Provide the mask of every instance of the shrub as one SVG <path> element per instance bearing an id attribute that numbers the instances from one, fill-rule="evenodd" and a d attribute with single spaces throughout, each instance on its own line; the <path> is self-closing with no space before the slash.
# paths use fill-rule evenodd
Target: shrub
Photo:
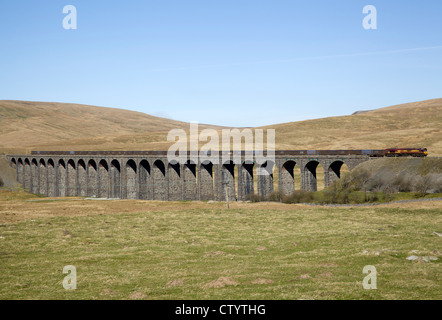
<path id="1" fill-rule="evenodd" d="M 400 174 L 396 176 L 394 180 L 394 185 L 398 186 L 397 187 L 397 191 L 400 192 L 410 192 L 413 190 L 413 186 L 414 180 L 412 176 L 408 174 Z"/>
<path id="2" fill-rule="evenodd" d="M 0 186 L 1 188 L 4 184 L 0 176 Z"/>
<path id="3" fill-rule="evenodd" d="M 277 191 L 273 191 L 273 192 L 266 196 L 265 201 L 279 202 L 281 200 L 281 196 L 279 192 Z"/>
<path id="4" fill-rule="evenodd" d="M 253 202 L 260 202 L 261 200 L 259 195 L 252 193 L 251 193 L 246 196 L 246 200 Z"/>
<path id="5" fill-rule="evenodd" d="M 371 177 L 371 175 L 369 171 L 365 169 L 357 169 L 344 177 L 352 181 L 351 186 L 352 184 L 353 190 L 361 190 L 366 188 L 367 184 Z"/>
<path id="6" fill-rule="evenodd" d="M 315 198 L 315 192 L 309 191 L 297 190 L 292 193 L 292 194 L 288 196 L 285 196 L 282 198 L 282 202 L 287 203 L 308 203 L 312 202 Z"/>
<path id="7" fill-rule="evenodd" d="M 434 193 L 440 192 L 442 189 L 442 175 L 440 174 L 426 174 L 428 175 L 421 176 L 417 178 L 414 186 L 414 191 L 416 191 L 419 195 L 423 196 L 430 192 L 430 191 Z"/>
<path id="8" fill-rule="evenodd" d="M 381 191 L 384 185 L 384 183 L 383 179 L 379 176 L 375 176 L 375 177 L 370 178 L 367 182 L 365 186 L 367 190 L 377 192 Z"/>

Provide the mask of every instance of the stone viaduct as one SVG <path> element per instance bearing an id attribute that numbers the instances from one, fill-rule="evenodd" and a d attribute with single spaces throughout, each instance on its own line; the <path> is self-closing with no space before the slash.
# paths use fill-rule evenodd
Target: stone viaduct
<path id="1" fill-rule="evenodd" d="M 370 159 L 368 154 L 349 154 L 344 151 L 340 154 L 326 155 L 320 152 L 288 151 L 275 151 L 275 162 L 267 162 L 262 165 L 276 174 L 257 175 L 256 170 L 258 166 L 256 162 L 242 161 L 236 164 L 231 160 L 215 163 L 199 160 L 195 162 L 188 160 L 181 163 L 168 163 L 167 151 L 135 151 L 69 152 L 35 151 L 30 155 L 8 155 L 7 158 L 11 166 L 16 169 L 17 181 L 32 193 L 55 197 L 79 196 L 86 197 L 174 201 L 181 200 L 208 200 L 223 201 L 226 197 L 225 186 L 222 181 L 227 182 L 229 200 L 247 200 L 250 194 L 256 194 L 264 198 L 277 188 L 281 194 L 289 195 L 296 189 L 317 191 L 317 179 L 317 168 L 320 163 L 324 171 L 324 183 L 326 187 L 333 181 L 340 178 L 341 167 L 345 164 L 351 170 L 359 164 Z M 297 165 L 301 174 L 300 183 L 295 184 L 294 171 Z M 242 160 L 245 152 L 240 152 Z M 274 180 L 277 174 L 277 186 Z"/>

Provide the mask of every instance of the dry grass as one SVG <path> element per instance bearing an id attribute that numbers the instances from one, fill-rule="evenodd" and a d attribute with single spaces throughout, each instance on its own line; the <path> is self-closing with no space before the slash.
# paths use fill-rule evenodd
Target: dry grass
<path id="1" fill-rule="evenodd" d="M 425 101 L 394 106 L 371 111 L 362 114 L 338 117 L 334 117 L 273 125 L 264 128 L 276 128 L 277 149 L 283 150 L 298 149 L 381 149 L 395 147 L 427 147 L 432 156 L 442 156 L 442 125 L 442 98 Z"/>
<path id="2" fill-rule="evenodd" d="M 117 109 L 69 104 L 10 101 L 0 101 L 0 153 L 12 153 L 27 152 L 33 149 L 48 150 L 167 150 L 172 143 L 167 142 L 167 132 L 174 128 L 190 129 L 187 123 L 156 117 L 141 113 Z M 299 149 L 382 149 L 390 147 L 427 147 L 431 155 L 442 156 L 442 128 L 442 98 L 379 109 L 361 114 L 271 125 L 263 128 L 276 128 L 276 148 L 280 150 Z M 220 130 L 221 127 L 200 125 L 200 129 L 209 128 Z"/>
<path id="3" fill-rule="evenodd" d="M 8 153 L 17 152 L 27 152 L 32 149 L 53 150 L 122 150 L 126 149 L 135 150 L 165 150 L 171 144 L 167 142 L 167 132 L 172 129 L 189 129 L 188 123 L 157 117 L 142 113 L 120 109 L 62 103 L 12 101 L 2 100 L 0 104 L 0 152 Z M 209 128 L 219 129 L 221 127 L 201 125 L 200 129 Z"/>

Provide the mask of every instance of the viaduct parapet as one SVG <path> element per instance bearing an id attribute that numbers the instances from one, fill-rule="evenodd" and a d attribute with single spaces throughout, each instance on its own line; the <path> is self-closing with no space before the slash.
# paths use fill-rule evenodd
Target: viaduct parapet
<path id="1" fill-rule="evenodd" d="M 275 162 L 269 161 L 263 164 L 272 175 L 257 175 L 258 165 L 256 161 L 241 161 L 235 164 L 232 159 L 220 161 L 216 164 L 208 161 L 192 161 L 190 157 L 180 162 L 169 163 L 166 151 L 143 151 L 63 152 L 53 152 L 43 151 L 25 155 L 8 155 L 7 158 L 11 166 L 16 169 L 16 180 L 32 193 L 55 197 L 79 196 L 86 197 L 174 201 L 185 200 L 208 200 L 223 201 L 226 197 L 225 184 L 228 180 L 227 188 L 229 200 L 247 200 L 252 193 L 264 198 L 277 188 L 281 194 L 288 195 L 298 189 L 310 191 L 317 191 L 317 174 L 324 174 L 324 183 L 325 187 L 335 180 L 340 178 L 341 169 L 344 164 L 351 170 L 361 163 L 371 158 L 365 154 L 338 154 L 332 155 L 317 154 L 313 155 L 300 151 L 275 151 Z M 300 182 L 295 183 L 295 167 L 299 167 L 301 175 Z M 320 164 L 325 172 L 316 172 Z M 243 151 L 240 159 L 245 159 Z"/>

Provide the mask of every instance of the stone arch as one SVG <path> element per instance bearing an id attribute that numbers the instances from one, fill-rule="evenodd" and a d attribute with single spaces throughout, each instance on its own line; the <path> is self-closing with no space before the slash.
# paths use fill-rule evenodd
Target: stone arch
<path id="1" fill-rule="evenodd" d="M 299 167 L 296 162 L 297 161 L 291 160 L 289 160 L 283 163 L 281 171 L 279 174 L 279 189 L 282 196 L 287 196 L 293 193 L 296 189 L 296 188 L 300 188 L 300 180 L 298 186 L 296 183 L 297 178 L 296 176 L 297 166 L 299 170 Z"/>
<path id="2" fill-rule="evenodd" d="M 126 198 L 129 199 L 136 199 L 138 198 L 137 185 L 137 166 L 134 160 L 131 159 L 126 162 Z"/>
<path id="3" fill-rule="evenodd" d="M 96 162 L 92 159 L 91 158 L 88 162 L 87 171 L 87 196 L 92 197 L 97 197 L 98 195 L 98 173 L 97 166 Z"/>
<path id="4" fill-rule="evenodd" d="M 75 161 L 73 159 L 69 159 L 67 163 L 66 170 L 67 168 L 67 196 L 77 196 L 77 173 Z"/>
<path id="5" fill-rule="evenodd" d="M 54 160 L 50 158 L 47 162 L 47 182 L 48 180 L 47 189 L 47 193 L 48 197 L 55 197 L 58 195 L 56 194 L 57 186 L 56 172 Z"/>
<path id="6" fill-rule="evenodd" d="M 98 197 L 101 198 L 108 198 L 109 196 L 109 167 L 106 160 L 102 159 L 99 163 L 98 168 Z"/>
<path id="7" fill-rule="evenodd" d="M 340 160 L 335 160 L 337 161 L 330 162 L 327 172 L 326 186 L 328 186 L 333 183 L 333 182 L 342 178 L 343 174 L 348 172 L 350 171 L 348 166 L 346 165 L 344 161 Z"/>
<path id="8" fill-rule="evenodd" d="M 84 197 L 87 196 L 87 168 L 84 160 L 80 159 L 77 164 L 78 176 L 77 175 L 78 183 L 78 196 Z"/>
<path id="9" fill-rule="evenodd" d="M 110 188 L 111 198 L 121 198 L 121 167 L 119 161 L 115 159 L 111 161 L 110 176 Z"/>
<path id="10" fill-rule="evenodd" d="M 295 190 L 296 186 L 295 187 L 294 174 L 294 170 L 296 166 L 296 162 L 292 160 L 287 160 L 289 161 L 284 162 L 282 166 L 282 169 L 280 173 L 280 190 L 282 195 L 288 195 L 292 194 Z"/>
<path id="11" fill-rule="evenodd" d="M 253 195 L 255 191 L 254 188 L 254 168 L 255 166 L 253 162 L 247 161 L 242 163 L 240 167 L 240 179 L 241 183 L 238 185 L 238 189 L 239 199 L 244 200 L 248 200 L 250 197 L 250 195 Z"/>
<path id="12" fill-rule="evenodd" d="M 178 201 L 183 199 L 182 181 L 181 178 L 181 167 L 179 163 L 175 161 L 168 163 L 168 184 L 169 200 L 174 201 Z"/>
<path id="13" fill-rule="evenodd" d="M 258 194 L 259 198 L 264 199 L 274 191 L 274 169 L 275 163 L 272 161 L 265 161 L 262 165 L 258 166 Z"/>
<path id="14" fill-rule="evenodd" d="M 222 199 L 226 201 L 225 191 L 226 185 L 225 187 L 224 181 L 228 182 L 227 187 L 228 192 L 227 192 L 229 200 L 231 201 L 235 201 L 237 200 L 236 191 L 236 178 L 235 171 L 237 171 L 237 167 L 234 163 L 233 161 L 228 161 L 223 164 L 222 169 L 221 179 L 222 185 Z"/>
<path id="15" fill-rule="evenodd" d="M 31 173 L 31 166 L 30 162 L 28 158 L 25 158 L 24 164 L 23 175 L 23 188 L 29 190 L 27 191 L 31 192 L 31 178 L 32 180 Z"/>
<path id="16" fill-rule="evenodd" d="M 42 157 L 39 162 L 39 194 L 43 194 L 47 196 L 48 194 L 47 190 L 48 184 L 48 180 L 47 176 L 48 172 L 45 161 Z"/>
<path id="17" fill-rule="evenodd" d="M 278 192 L 279 195 L 279 183 L 280 175 L 279 168 L 275 163 L 273 166 L 273 192 Z"/>
<path id="18" fill-rule="evenodd" d="M 197 171 L 196 164 L 189 160 L 184 164 L 183 169 L 183 181 L 184 185 L 183 190 L 183 199 L 186 200 L 196 200 L 197 198 Z"/>
<path id="19" fill-rule="evenodd" d="M 22 184 L 23 188 L 24 186 L 24 169 L 23 160 L 20 158 L 18 158 L 17 165 L 17 181 Z"/>
<path id="20" fill-rule="evenodd" d="M 154 200 L 158 200 L 167 201 L 168 199 L 168 186 L 166 178 L 166 171 L 164 163 L 160 160 L 156 160 L 154 163 L 152 170 L 153 190 L 153 198 Z"/>
<path id="21" fill-rule="evenodd" d="M 66 195 L 66 165 L 63 159 L 61 159 L 58 161 L 57 170 L 57 180 L 58 192 L 58 196 L 63 197 L 67 196 Z"/>
<path id="22" fill-rule="evenodd" d="M 10 161 L 10 166 L 14 169 L 16 170 L 16 180 L 17 182 L 21 181 L 19 179 L 18 171 L 17 162 L 15 158 L 12 158 Z"/>
<path id="23" fill-rule="evenodd" d="M 214 200 L 214 168 L 213 163 L 207 160 L 200 164 L 199 177 L 198 184 L 200 192 L 200 200 Z"/>
<path id="24" fill-rule="evenodd" d="M 323 189 L 325 185 L 325 179 L 323 167 L 319 161 L 315 160 L 310 160 L 305 166 L 303 171 L 303 181 L 304 189 L 307 191 L 318 191 L 318 181 L 320 182 L 320 187 L 319 189 Z M 318 169 L 322 169 L 323 170 L 318 173 Z"/>
<path id="25" fill-rule="evenodd" d="M 139 165 L 139 198 L 145 200 L 153 199 L 152 198 L 151 189 L 151 170 L 149 162 L 146 160 L 142 160 Z"/>
<path id="26" fill-rule="evenodd" d="M 39 193 L 39 169 L 38 164 L 36 159 L 34 157 L 31 162 L 31 190 L 30 192 L 35 194 Z"/>

